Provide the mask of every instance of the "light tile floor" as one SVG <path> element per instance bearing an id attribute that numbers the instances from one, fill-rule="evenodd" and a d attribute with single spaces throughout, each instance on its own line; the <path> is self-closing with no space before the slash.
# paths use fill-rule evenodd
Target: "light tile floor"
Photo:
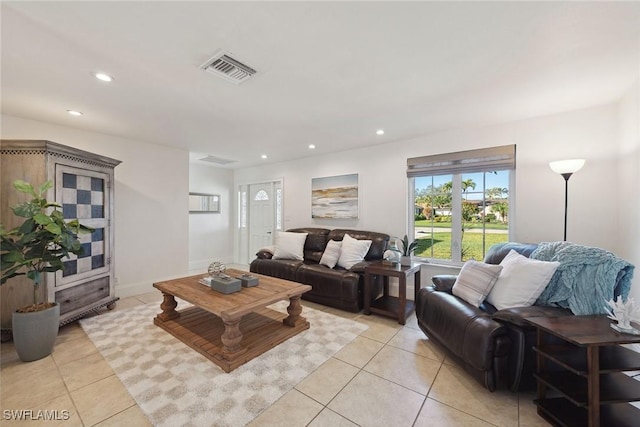
<path id="1" fill-rule="evenodd" d="M 303 301 L 306 306 L 366 323 L 370 328 L 344 348 L 254 420 L 249 426 L 310 426 L 314 427 L 367 426 L 528 426 L 547 426 L 546 422 L 536 414 L 532 393 L 488 392 L 468 376 L 419 330 L 413 315 L 404 327 L 387 318 L 350 313 Z M 56 426 L 144 426 L 150 423 L 77 322 L 61 328 L 53 354 L 41 360 L 28 363 L 20 362 L 11 342 L 1 344 L 0 396 L 1 425 Z M 33 410 L 32 414 L 45 410 L 61 419 L 54 421 L 17 421 L 8 419 L 6 410 Z M 160 304 L 160 292 L 152 292 L 119 301 L 115 310 L 124 310 L 143 304 Z"/>

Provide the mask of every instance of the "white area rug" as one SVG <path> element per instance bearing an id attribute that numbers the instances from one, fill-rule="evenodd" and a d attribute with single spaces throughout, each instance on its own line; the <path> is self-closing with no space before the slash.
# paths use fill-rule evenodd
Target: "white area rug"
<path id="1" fill-rule="evenodd" d="M 304 307 L 302 315 L 312 324 L 310 328 L 227 374 L 215 364 L 153 324 L 153 318 L 161 311 L 158 304 L 141 306 L 126 311 L 109 313 L 81 320 L 80 324 L 154 426 L 244 426 L 365 330 L 367 326 L 354 321 Z M 286 313 L 287 301 L 271 305 L 270 308 Z M 181 301 L 177 309 L 185 309 L 188 305 Z"/>

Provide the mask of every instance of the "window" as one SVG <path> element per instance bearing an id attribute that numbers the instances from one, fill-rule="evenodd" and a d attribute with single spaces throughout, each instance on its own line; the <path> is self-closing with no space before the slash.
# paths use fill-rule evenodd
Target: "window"
<path id="1" fill-rule="evenodd" d="M 282 188 L 276 188 L 276 230 L 282 230 Z"/>
<path id="2" fill-rule="evenodd" d="M 256 194 L 254 198 L 255 201 L 268 201 L 269 199 L 269 197 L 266 191 L 263 190 L 259 190 Z"/>
<path id="3" fill-rule="evenodd" d="M 506 146 L 407 159 L 411 207 L 410 228 L 409 232 L 420 242 L 414 254 L 419 257 L 460 263 L 470 259 L 482 260 L 492 244 L 509 241 L 509 221 L 510 197 L 513 193 L 515 162 L 515 145 Z"/>
<path id="4" fill-rule="evenodd" d="M 238 192 L 238 202 L 239 206 L 238 211 L 239 215 L 238 222 L 240 228 L 247 228 L 247 191 L 243 189 Z"/>

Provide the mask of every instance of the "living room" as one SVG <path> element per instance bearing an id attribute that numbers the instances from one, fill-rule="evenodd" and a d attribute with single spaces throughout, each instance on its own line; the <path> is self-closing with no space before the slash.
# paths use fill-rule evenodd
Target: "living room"
<path id="1" fill-rule="evenodd" d="M 421 116 L 408 118 L 415 106 L 402 103 L 379 111 L 378 117 L 386 135 L 375 135 L 376 127 L 368 128 L 353 115 L 333 123 L 333 129 L 322 131 L 321 138 L 357 133 L 358 146 L 328 151 L 319 142 L 314 152 L 307 149 L 307 138 L 297 135 L 303 147 L 290 148 L 296 156 L 280 159 L 261 143 L 258 130 L 255 144 L 241 150 L 256 157 L 242 167 L 215 167 L 193 160 L 187 147 L 163 144 L 132 128 L 100 128 L 100 122 L 113 124 L 90 99 L 72 99 L 84 109 L 84 117 L 57 117 L 58 113 L 45 111 L 51 103 L 62 110 L 79 107 L 65 104 L 66 100 L 47 100 L 43 94 L 52 89 L 28 79 L 32 103 L 16 98 L 22 87 L 15 78 L 19 74 L 31 75 L 30 64 L 17 60 L 20 55 L 36 57 L 56 52 L 59 58 L 44 57 L 62 64 L 79 55 L 87 67 L 72 78 L 82 81 L 93 68 L 110 61 L 79 43 L 41 23 L 48 9 L 2 2 L 2 62 L 3 84 L 2 139 L 43 139 L 122 160 L 115 172 L 115 229 L 116 295 L 124 299 L 152 292 L 154 282 L 205 270 L 212 260 L 245 265 L 251 261 L 249 252 L 240 248 L 238 228 L 237 192 L 240 185 L 281 180 L 283 184 L 283 229 L 310 226 L 379 231 L 398 237 L 407 233 L 409 220 L 407 158 L 513 144 L 517 147 L 515 186 L 511 192 L 510 241 L 535 242 L 563 240 L 564 181 L 548 167 L 550 161 L 571 158 L 585 158 L 585 166 L 570 181 L 567 239 L 580 244 L 604 248 L 640 266 L 640 225 L 636 213 L 640 208 L 640 198 L 634 196 L 640 177 L 640 27 L 624 32 L 638 23 L 638 4 L 613 5 L 603 17 L 603 29 L 620 28 L 593 46 L 593 52 L 603 55 L 602 64 L 587 63 L 582 76 L 572 67 L 573 74 L 544 74 L 542 69 L 524 73 L 525 62 L 509 71 L 507 66 L 484 69 L 486 80 L 495 72 L 505 84 L 483 86 L 482 80 L 470 82 L 468 92 L 478 97 L 464 99 L 464 91 L 455 93 L 441 106 L 436 102 L 419 112 Z M 314 178 L 358 173 L 359 185 L 359 215 L 357 219 L 311 219 L 311 183 Z M 210 215 L 188 215 L 188 192 L 220 194 L 222 212 Z M 176 116 L 159 116 L 156 132 L 161 133 L 170 122 L 179 124 L 168 132 L 174 140 L 189 140 L 191 119 L 175 111 Z M 225 139 L 203 143 L 200 134 L 197 152 L 224 157 L 230 156 L 229 146 L 242 145 Z M 538 49 L 522 47 L 534 65 L 562 68 L 568 51 L 560 51 L 537 62 Z M 405 133 L 402 139 L 394 135 L 405 122 L 433 121 L 437 125 L 422 133 Z M 158 87 L 141 89 L 140 97 L 148 97 L 167 80 L 151 64 L 137 73 L 148 74 Z M 620 55 L 632 54 L 632 79 L 626 69 L 614 68 Z M 121 60 L 114 72 L 116 85 L 126 81 L 126 60 Z M 422 275 L 423 284 L 429 283 L 431 275 L 443 270 L 425 263 Z M 544 38 L 544 25 L 540 25 L 542 51 L 560 41 Z M 118 104 L 108 93 L 100 86 L 99 103 Z M 216 90 L 229 91 L 228 83 L 210 76 Z M 247 91 L 262 78 L 258 74 L 254 80 L 232 88 Z M 640 300 L 639 279 L 635 276 L 630 295 Z M 514 78 L 520 72 L 530 77 L 540 74 L 540 82 Z M 447 121 L 450 109 L 457 110 L 462 119 Z M 550 84 L 560 75 L 565 79 L 559 86 Z M 251 127 L 239 117 L 235 127 Z M 142 106 L 136 105 L 142 117 L 150 118 Z M 594 25 L 593 16 L 585 12 L 587 24 Z M 39 42 L 24 54 L 25 44 Z M 317 125 L 306 130 L 325 127 L 319 116 Z M 258 158 L 264 152 L 270 155 L 266 162 Z M 492 111 L 494 104 L 510 107 Z M 446 110 L 438 123 L 440 108 Z M 58 15 L 55 26 L 64 21 Z M 87 30 L 87 39 L 95 33 Z"/>

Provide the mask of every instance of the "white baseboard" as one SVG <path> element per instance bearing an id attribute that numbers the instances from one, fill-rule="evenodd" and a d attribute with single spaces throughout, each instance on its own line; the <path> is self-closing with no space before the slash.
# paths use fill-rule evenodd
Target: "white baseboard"
<path id="1" fill-rule="evenodd" d="M 115 286 L 115 293 L 118 298 L 123 298 L 140 295 L 149 292 L 158 291 L 153 287 L 153 283 L 160 282 L 160 281 L 176 279 L 181 277 L 185 277 L 193 273 L 186 272 L 184 273 L 170 276 L 154 278 L 141 282 L 128 284 L 121 284 Z"/>
<path id="2" fill-rule="evenodd" d="M 213 261 L 209 259 L 203 259 L 205 260 L 189 261 L 189 271 L 197 273 L 200 272 L 206 272 L 208 267 Z M 214 261 L 218 261 L 228 266 L 233 263 L 233 257 L 223 257 Z"/>
<path id="3" fill-rule="evenodd" d="M 197 261 L 189 264 L 189 271 L 184 273 L 171 276 L 161 277 L 142 282 L 116 285 L 115 288 L 115 295 L 120 298 L 125 298 L 155 291 L 155 289 L 152 284 L 156 282 L 175 279 L 200 273 L 205 273 L 211 261 Z M 230 257 L 229 260 L 220 259 L 227 267 L 245 271 L 249 271 L 249 266 L 244 264 L 234 264 Z"/>
<path id="4" fill-rule="evenodd" d="M 138 283 L 125 285 L 115 285 L 115 292 L 116 296 L 120 298 L 125 298 L 140 295 L 146 293 L 151 292 L 155 289 L 152 285 L 152 282 L 145 282 L 147 281 Z"/>

